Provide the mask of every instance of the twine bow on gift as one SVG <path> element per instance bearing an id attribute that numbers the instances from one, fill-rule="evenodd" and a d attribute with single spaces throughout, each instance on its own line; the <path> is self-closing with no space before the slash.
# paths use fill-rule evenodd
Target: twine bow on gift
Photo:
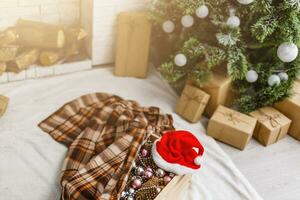
<path id="1" fill-rule="evenodd" d="M 271 125 L 273 128 L 277 128 L 279 126 L 280 128 L 277 136 L 275 142 L 278 142 L 280 138 L 282 132 L 282 128 L 280 123 L 276 120 L 282 116 L 279 114 L 272 115 L 268 114 L 261 110 L 258 110 L 259 113 L 264 117 L 266 118 L 264 119 L 259 120 L 263 123 L 267 121 L 269 121 Z M 265 139 L 260 133 L 259 136 L 258 136 L 260 140 L 264 141 L 264 143 L 268 143 L 265 140 Z"/>
<path id="2" fill-rule="evenodd" d="M 225 117 L 226 117 L 227 120 L 231 122 L 235 125 L 240 123 L 243 122 L 248 123 L 240 119 L 239 114 L 235 112 L 231 111 L 229 111 L 224 113 L 222 112 L 218 112 L 220 113 Z"/>
<path id="3" fill-rule="evenodd" d="M 204 95 L 197 94 L 191 95 L 190 96 L 187 92 L 183 92 L 183 94 L 188 100 L 189 101 L 195 101 L 200 104 L 204 106 L 206 106 L 206 104 L 204 101 L 203 103 Z"/>
<path id="4" fill-rule="evenodd" d="M 257 111 L 266 118 L 261 120 L 262 122 L 269 121 L 272 127 L 275 128 L 279 126 L 280 126 L 280 124 L 277 120 L 279 117 L 280 119 L 280 114 L 272 115 L 270 115 L 266 113 L 261 110 Z"/>

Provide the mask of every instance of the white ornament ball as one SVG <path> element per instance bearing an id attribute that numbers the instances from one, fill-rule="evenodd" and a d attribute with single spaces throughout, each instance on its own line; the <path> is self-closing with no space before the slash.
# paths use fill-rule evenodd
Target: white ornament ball
<path id="1" fill-rule="evenodd" d="M 231 26 L 232 27 L 239 27 L 240 25 L 240 21 L 239 17 L 235 16 L 230 16 L 227 21 L 227 25 Z"/>
<path id="2" fill-rule="evenodd" d="M 182 17 L 181 22 L 184 27 L 188 28 L 193 26 L 194 22 L 194 18 L 190 15 L 186 15 Z"/>
<path id="3" fill-rule="evenodd" d="M 249 83 L 253 83 L 257 81 L 258 79 L 258 73 L 257 72 L 253 70 L 249 70 L 246 75 L 246 79 Z"/>
<path id="4" fill-rule="evenodd" d="M 297 46 L 293 43 L 289 42 L 284 42 L 278 47 L 277 54 L 280 60 L 287 63 L 290 62 L 294 61 L 297 58 L 298 54 L 299 51 Z"/>
<path id="5" fill-rule="evenodd" d="M 203 5 L 199 7 L 196 11 L 196 13 L 197 17 L 202 18 L 206 18 L 209 14 L 209 10 L 207 6 L 205 5 Z"/>
<path id="6" fill-rule="evenodd" d="M 253 2 L 255 0 L 237 0 L 240 4 L 247 5 Z"/>
<path id="7" fill-rule="evenodd" d="M 282 72 L 278 74 L 278 75 L 282 81 L 287 81 L 289 78 L 288 74 L 286 72 Z"/>
<path id="8" fill-rule="evenodd" d="M 198 156 L 194 159 L 195 166 L 196 165 L 200 166 L 202 163 L 202 157 Z"/>
<path id="9" fill-rule="evenodd" d="M 182 67 L 186 65 L 187 63 L 187 59 L 185 55 L 183 54 L 177 54 L 174 59 L 175 64 L 180 67 Z"/>
<path id="10" fill-rule="evenodd" d="M 279 76 L 277 75 L 271 75 L 268 80 L 269 87 L 270 86 L 279 85 L 281 81 Z"/>
<path id="11" fill-rule="evenodd" d="M 173 22 L 170 20 L 166 21 L 165 21 L 162 26 L 164 32 L 168 33 L 172 33 L 175 29 L 175 25 L 174 22 Z"/>

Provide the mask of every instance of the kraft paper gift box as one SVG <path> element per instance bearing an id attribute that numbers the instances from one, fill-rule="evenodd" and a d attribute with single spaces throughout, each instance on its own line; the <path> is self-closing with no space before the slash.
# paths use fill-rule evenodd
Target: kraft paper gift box
<path id="1" fill-rule="evenodd" d="M 201 117 L 208 103 L 210 97 L 211 96 L 194 86 L 187 84 L 184 89 L 181 96 L 179 101 L 176 107 L 176 113 L 183 117 L 185 119 L 189 121 L 194 123 L 200 120 Z"/>
<path id="2" fill-rule="evenodd" d="M 151 24 L 147 17 L 146 12 L 125 12 L 120 14 L 118 18 L 117 33 L 117 45 L 116 54 L 115 71 L 115 75 L 120 76 L 127 76 L 131 77 L 144 78 L 147 76 L 148 68 L 148 61 L 150 49 L 151 28 Z"/>
<path id="3" fill-rule="evenodd" d="M 1 63 L 0 61 L 0 75 L 2 75 L 6 70 L 7 66 L 5 62 Z"/>
<path id="4" fill-rule="evenodd" d="M 0 95 L 0 117 L 3 116 L 7 108 L 9 101 L 9 99 L 7 97 Z"/>
<path id="5" fill-rule="evenodd" d="M 300 140 L 300 82 L 296 82 L 294 86 L 293 92 L 293 96 L 284 100 L 280 102 L 275 104 L 275 108 L 277 109 L 285 115 L 290 119 L 292 120 L 292 121 L 288 134 L 295 138 L 295 139 Z"/>
<path id="6" fill-rule="evenodd" d="M 254 132 L 256 126 L 257 120 L 254 118 L 244 114 L 238 112 L 223 106 L 219 106 L 213 115 L 209 122 L 207 131 L 208 135 L 220 141 L 242 150 L 244 149 L 250 140 Z"/>
<path id="7" fill-rule="evenodd" d="M 211 79 L 201 87 L 201 89 L 210 95 L 210 100 L 207 107 L 205 111 L 205 115 L 208 117 L 211 117 L 219 105 L 224 105 L 228 104 L 228 100 L 227 99 L 229 94 L 231 90 L 231 79 L 225 72 L 219 71 L 215 71 L 212 75 Z"/>
<path id="8" fill-rule="evenodd" d="M 289 128 L 291 124 L 291 120 L 274 108 L 270 107 L 264 107 L 253 112 L 249 114 L 258 120 L 258 122 L 253 136 L 261 143 L 266 146 L 270 145 L 275 143 L 286 136 L 288 132 Z"/>

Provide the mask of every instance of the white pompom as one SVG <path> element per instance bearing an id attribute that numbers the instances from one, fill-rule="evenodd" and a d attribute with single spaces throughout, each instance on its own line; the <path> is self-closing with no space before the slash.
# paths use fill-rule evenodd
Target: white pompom
<path id="1" fill-rule="evenodd" d="M 197 156 L 194 160 L 195 165 L 201 166 L 200 165 L 202 164 L 202 157 L 201 156 Z"/>
<path id="2" fill-rule="evenodd" d="M 175 25 L 174 22 L 173 22 L 170 20 L 164 22 L 162 27 L 163 27 L 164 32 L 168 33 L 172 33 L 175 29 Z"/>
<path id="3" fill-rule="evenodd" d="M 253 83 L 257 81 L 258 79 L 258 73 L 257 72 L 253 70 L 249 70 L 246 75 L 246 79 L 249 83 Z"/>
<path id="4" fill-rule="evenodd" d="M 182 17 L 181 22 L 184 27 L 188 28 L 193 26 L 194 22 L 194 18 L 190 15 L 186 15 Z"/>
<path id="5" fill-rule="evenodd" d="M 278 47 L 277 54 L 280 60 L 287 63 L 290 62 L 294 61 L 297 58 L 298 54 L 299 51 L 297 46 L 293 43 L 289 42 L 284 42 Z"/>
<path id="6" fill-rule="evenodd" d="M 286 72 L 282 72 L 278 74 L 278 75 L 282 81 L 287 81 L 289 78 L 288 74 Z"/>
<path id="7" fill-rule="evenodd" d="M 255 0 L 237 0 L 240 4 L 247 5 L 253 2 Z"/>
<path id="8" fill-rule="evenodd" d="M 271 75 L 268 80 L 268 83 L 270 86 L 279 85 L 281 81 L 279 76 L 277 75 Z"/>
<path id="9" fill-rule="evenodd" d="M 240 25 L 240 19 L 236 16 L 232 15 L 234 16 L 230 16 L 227 21 L 227 25 L 233 27 L 239 27 Z"/>
<path id="10" fill-rule="evenodd" d="M 174 59 L 175 64 L 180 67 L 182 67 L 186 65 L 187 63 L 187 59 L 185 55 L 183 54 L 177 54 Z"/>
<path id="11" fill-rule="evenodd" d="M 196 13 L 197 17 L 202 18 L 206 18 L 209 14 L 209 10 L 207 6 L 205 5 L 203 5 L 199 7 L 196 11 Z"/>

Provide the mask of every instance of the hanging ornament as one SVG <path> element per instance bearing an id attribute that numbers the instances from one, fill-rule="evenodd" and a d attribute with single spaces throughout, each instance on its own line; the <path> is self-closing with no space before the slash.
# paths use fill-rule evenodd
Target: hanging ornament
<path id="1" fill-rule="evenodd" d="M 241 4 L 246 5 L 250 4 L 255 0 L 236 0 Z"/>
<path id="2" fill-rule="evenodd" d="M 284 42 L 278 47 L 277 54 L 280 60 L 287 63 L 290 62 L 294 61 L 297 58 L 298 54 L 299 51 L 297 46 L 294 43 L 290 42 Z"/>
<path id="3" fill-rule="evenodd" d="M 174 61 L 175 63 L 178 67 L 182 67 L 186 65 L 187 63 L 187 59 L 185 55 L 183 54 L 177 54 L 175 57 Z"/>
<path id="4" fill-rule="evenodd" d="M 258 79 L 258 73 L 257 72 L 253 70 L 249 70 L 246 75 L 246 79 L 249 83 L 253 83 L 257 81 Z"/>
<path id="5" fill-rule="evenodd" d="M 170 20 L 166 21 L 165 21 L 162 26 L 164 32 L 168 33 L 172 33 L 175 29 L 175 25 L 174 22 L 173 22 Z"/>
<path id="6" fill-rule="evenodd" d="M 280 77 L 281 81 L 287 81 L 289 78 L 288 74 L 286 72 L 282 72 L 277 75 Z"/>
<path id="7" fill-rule="evenodd" d="M 185 28 L 189 28 L 193 26 L 194 22 L 194 18 L 190 15 L 186 15 L 182 17 L 181 22 L 182 24 Z"/>
<path id="8" fill-rule="evenodd" d="M 271 87 L 275 85 L 279 85 L 281 81 L 279 76 L 277 75 L 271 75 L 268 80 L 269 87 L 270 85 Z"/>
<path id="9" fill-rule="evenodd" d="M 196 11 L 196 13 L 197 17 L 202 18 L 206 18 L 208 16 L 209 12 L 209 10 L 207 6 L 205 5 L 203 5 L 199 7 Z"/>
<path id="10" fill-rule="evenodd" d="M 232 9 L 231 7 L 230 12 L 230 16 L 227 21 L 226 24 L 231 27 L 239 27 L 240 25 L 240 21 L 239 16 L 238 18 L 235 14 L 235 9 Z"/>

